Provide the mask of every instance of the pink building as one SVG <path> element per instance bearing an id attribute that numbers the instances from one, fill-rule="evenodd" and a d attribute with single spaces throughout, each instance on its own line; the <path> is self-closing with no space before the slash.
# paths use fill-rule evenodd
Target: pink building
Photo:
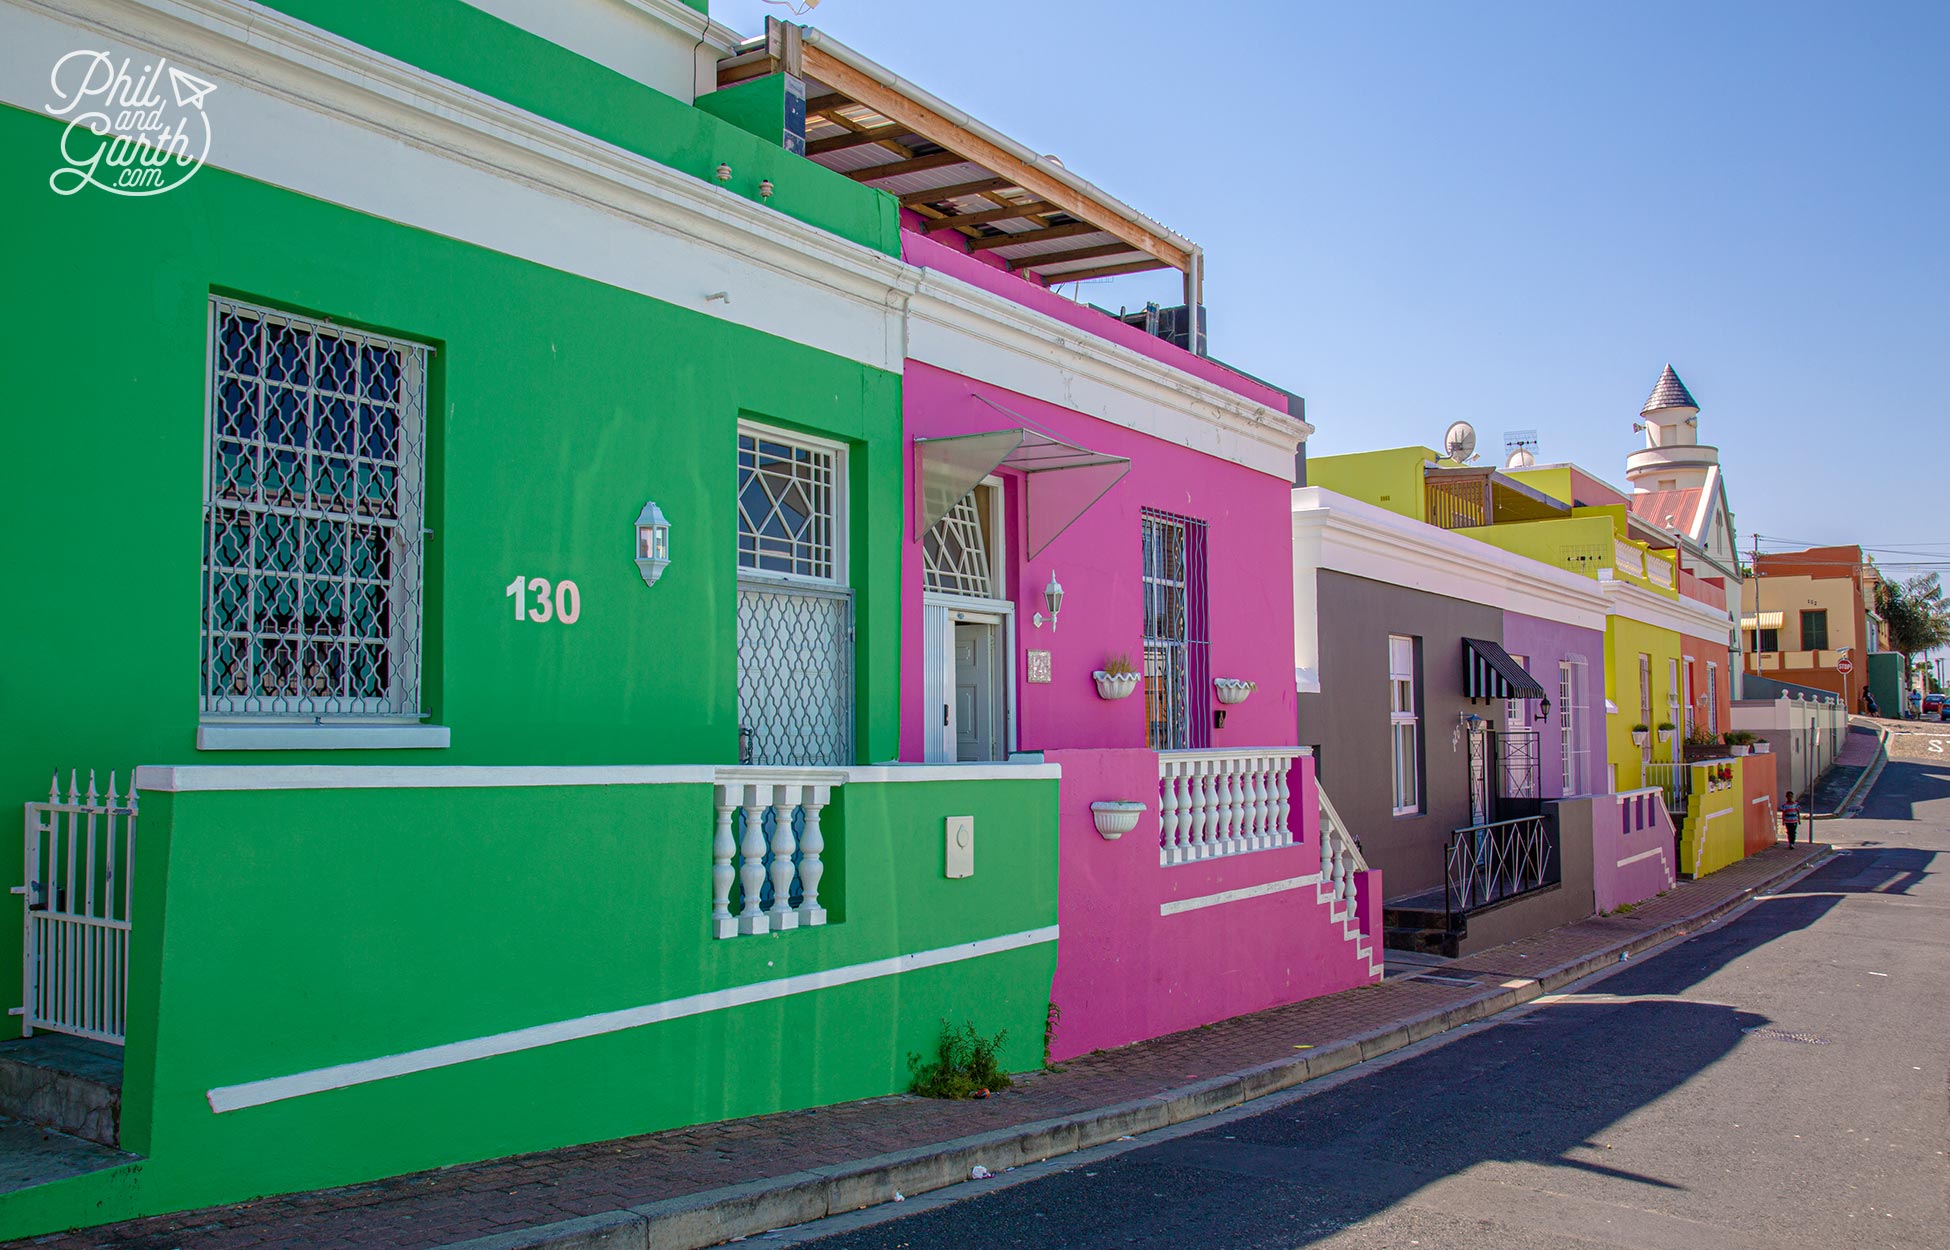
<path id="1" fill-rule="evenodd" d="M 1371 908 L 1379 887 L 1349 840 L 1329 833 L 1325 850 L 1312 762 L 1297 744 L 1288 505 L 1293 452 L 1308 431 L 1286 394 L 911 231 L 906 260 L 1047 319 L 1045 350 L 1069 378 L 1061 389 L 1037 388 L 1034 374 L 968 343 L 962 368 L 914 358 L 905 367 L 905 414 L 911 449 L 902 618 L 902 759 L 971 765 L 1032 751 L 1061 766 L 1058 960 L 1051 1000 L 1060 1014 L 1051 1052 L 1058 1060 L 1378 980 L 1381 961 Z M 1169 387 L 1133 385 L 1147 374 Z"/>

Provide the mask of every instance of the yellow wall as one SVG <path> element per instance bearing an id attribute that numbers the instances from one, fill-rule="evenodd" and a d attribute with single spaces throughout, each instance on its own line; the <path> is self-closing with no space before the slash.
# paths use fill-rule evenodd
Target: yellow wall
<path id="1" fill-rule="evenodd" d="M 1678 633 L 1616 615 L 1608 617 L 1606 635 L 1606 692 L 1619 711 L 1607 717 L 1607 761 L 1616 767 L 1617 790 L 1624 791 L 1644 786 L 1643 752 L 1631 739 L 1632 727 L 1641 721 L 1642 709 L 1638 659 L 1642 653 L 1651 656 L 1650 716 L 1645 719 L 1654 763 L 1681 758 L 1682 730 L 1676 727 L 1670 742 L 1660 742 L 1655 728 L 1664 720 L 1683 727 L 1683 708 L 1675 711 L 1673 700 L 1684 695 L 1670 678 L 1671 661 L 1679 660 L 1679 683 L 1683 684 L 1682 638 Z M 1740 841 L 1736 824 L 1735 841 Z"/>
<path id="2" fill-rule="evenodd" d="M 1742 604 L 1745 613 L 1781 611 L 1784 615 L 1779 639 L 1782 651 L 1798 651 L 1800 647 L 1800 613 L 1805 610 L 1826 609 L 1828 616 L 1828 651 L 1861 647 L 1854 611 L 1853 582 L 1847 578 L 1819 578 L 1771 575 L 1759 581 L 1758 604 Z"/>
<path id="3" fill-rule="evenodd" d="M 1679 870 L 1697 877 L 1707 875 L 1745 857 L 1745 812 L 1744 759 L 1732 759 L 1692 765 L 1692 788 L 1688 810 L 1681 833 Z M 1708 771 L 1729 763 L 1734 771 L 1732 784 L 1712 789 L 1707 779 Z"/>
<path id="4" fill-rule="evenodd" d="M 1437 451 L 1424 447 L 1408 447 L 1307 459 L 1307 484 L 1327 489 L 1419 521 L 1427 520 L 1424 492 L 1424 465 L 1439 458 Z"/>
<path id="5" fill-rule="evenodd" d="M 1587 516 L 1582 509 L 1570 518 L 1460 528 L 1456 531 L 1507 551 L 1595 578 L 1599 570 L 1613 567 L 1613 520 L 1599 509 Z"/>
<path id="6" fill-rule="evenodd" d="M 1520 470 L 1505 470 L 1506 474 L 1564 503 L 1573 503 L 1572 471 L 1568 465 Z"/>

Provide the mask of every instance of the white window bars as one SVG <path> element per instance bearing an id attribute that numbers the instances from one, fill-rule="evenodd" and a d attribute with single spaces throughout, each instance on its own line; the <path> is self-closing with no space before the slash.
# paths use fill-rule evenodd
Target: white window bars
<path id="1" fill-rule="evenodd" d="M 1293 761 L 1304 753 L 1299 747 L 1250 750 L 1206 750 L 1160 753 L 1160 862 L 1165 866 L 1292 845 L 1290 774 Z"/>
<path id="2" fill-rule="evenodd" d="M 55 1031 L 118 1045 L 125 1041 L 136 827 L 139 801 L 132 779 L 127 796 L 117 798 L 117 774 L 111 773 L 106 794 L 99 793 L 93 772 L 84 792 L 73 772 L 65 799 L 55 776 L 46 802 L 25 804 L 25 879 L 13 892 L 25 896 L 25 936 L 22 1032 Z"/>
<path id="3" fill-rule="evenodd" d="M 844 455 L 834 446 L 741 424 L 738 435 L 738 565 L 741 570 L 830 583 L 844 580 Z"/>
<path id="4" fill-rule="evenodd" d="M 1454 831 L 1446 848 L 1445 909 L 1452 917 L 1559 882 L 1556 823 L 1546 816 L 1530 816 L 1517 819 L 1478 825 Z"/>
<path id="5" fill-rule="evenodd" d="M 417 719 L 420 711 L 426 381 L 430 349 L 422 345 L 228 300 L 212 298 L 205 467 L 201 708 L 208 715 Z"/>
<path id="6" fill-rule="evenodd" d="M 830 804 L 833 789 L 843 783 L 843 775 L 740 769 L 720 772 L 715 789 L 716 822 L 713 849 L 711 924 L 714 936 L 721 939 L 824 925 L 829 917 L 818 895 L 824 872 L 821 812 Z"/>
<path id="7" fill-rule="evenodd" d="M 1144 676 L 1148 745 L 1159 751 L 1198 749 L 1210 746 L 1209 703 L 1210 687 L 1206 573 L 1206 527 L 1203 521 L 1146 509 L 1142 514 L 1142 563 Z"/>
<path id="8" fill-rule="evenodd" d="M 994 573 L 989 535 L 993 487 L 979 486 L 962 497 L 924 536 L 924 582 L 926 591 L 980 598 L 997 598 L 1000 587 Z"/>

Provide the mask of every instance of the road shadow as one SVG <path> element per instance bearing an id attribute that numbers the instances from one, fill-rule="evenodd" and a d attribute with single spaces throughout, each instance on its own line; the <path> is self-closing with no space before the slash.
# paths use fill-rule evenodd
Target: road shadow
<path id="1" fill-rule="evenodd" d="M 1903 822 L 1918 820 L 1915 809 L 1918 804 L 1950 798 L 1950 756 L 1946 756 L 1944 762 L 1891 758 L 1856 815 L 1858 819 Z M 1816 828 L 1827 822 L 1817 820 Z"/>

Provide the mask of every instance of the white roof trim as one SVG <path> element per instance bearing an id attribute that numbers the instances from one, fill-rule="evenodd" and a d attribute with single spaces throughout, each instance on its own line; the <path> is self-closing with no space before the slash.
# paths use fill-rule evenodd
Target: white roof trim
<path id="1" fill-rule="evenodd" d="M 1595 580 L 1316 486 L 1295 489 L 1292 502 L 1296 579 L 1327 569 L 1601 632 L 1605 629 L 1608 601 Z"/>

